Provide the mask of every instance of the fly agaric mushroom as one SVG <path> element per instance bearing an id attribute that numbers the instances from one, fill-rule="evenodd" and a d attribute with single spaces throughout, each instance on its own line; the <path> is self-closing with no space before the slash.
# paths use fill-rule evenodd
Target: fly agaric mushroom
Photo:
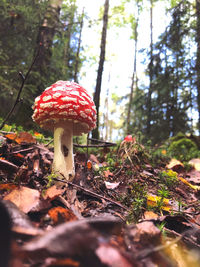
<path id="1" fill-rule="evenodd" d="M 87 133 L 96 127 L 96 111 L 94 103 L 92 99 L 84 88 L 74 82 L 64 81 L 58 81 L 46 89 L 43 93 L 35 99 L 35 102 L 33 107 L 34 113 L 32 117 L 34 121 L 44 128 L 54 131 L 54 148 L 53 171 L 58 174 L 60 173 L 65 176 L 68 181 L 75 176 L 73 153 L 73 135 L 82 135 L 82 133 Z"/>
<path id="2" fill-rule="evenodd" d="M 133 140 L 132 135 L 127 135 L 124 139 L 124 141 L 128 142 L 132 142 Z"/>

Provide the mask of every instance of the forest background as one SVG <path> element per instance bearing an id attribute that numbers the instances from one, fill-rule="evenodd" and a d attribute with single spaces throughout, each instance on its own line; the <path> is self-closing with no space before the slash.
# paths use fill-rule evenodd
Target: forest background
<path id="1" fill-rule="evenodd" d="M 92 137 L 110 140 L 120 139 L 125 135 L 129 134 L 143 136 L 145 141 L 151 140 L 153 144 L 159 143 L 180 132 L 196 134 L 200 132 L 200 1 L 172 0 L 119 0 L 115 1 L 109 0 L 98 1 L 98 13 L 93 15 L 84 5 L 87 1 L 69 0 L 65 1 L 59 0 L 44 1 L 46 0 L 18 0 L 10 1 L 0 0 L 0 116 L 2 121 L 13 106 L 21 84 L 19 72 L 26 74 L 35 56 L 39 54 L 23 89 L 19 103 L 9 121 L 22 126 L 26 129 L 37 129 L 31 118 L 33 112 L 31 107 L 36 96 L 40 95 L 43 90 L 57 80 L 71 80 L 81 84 L 94 95 L 94 100 L 97 107 L 98 121 L 98 126 Z M 128 65 L 122 63 L 117 73 L 115 63 L 117 59 L 128 57 Z M 99 36 L 92 42 L 98 49 L 91 46 L 92 32 Z M 115 49 L 117 37 L 122 40 L 120 49 Z M 163 17 L 157 16 L 161 5 Z M 158 38 L 156 32 L 158 28 L 163 29 Z M 130 44 L 128 54 L 126 43 Z"/>

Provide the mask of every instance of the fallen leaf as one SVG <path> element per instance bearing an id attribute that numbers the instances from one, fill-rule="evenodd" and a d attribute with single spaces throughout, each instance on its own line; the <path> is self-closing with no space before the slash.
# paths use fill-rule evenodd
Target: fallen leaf
<path id="1" fill-rule="evenodd" d="M 145 211 L 144 214 L 144 218 L 145 220 L 156 219 L 158 218 L 158 215 L 155 213 L 151 211 Z"/>
<path id="2" fill-rule="evenodd" d="M 38 190 L 32 189 L 25 187 L 20 187 L 18 188 L 17 188 L 12 191 L 4 197 L 4 200 L 8 200 L 12 202 L 22 211 L 26 213 L 30 212 L 32 210 L 39 205 L 40 199 L 40 193 Z"/>
<path id="3" fill-rule="evenodd" d="M 23 235 L 35 236 L 40 234 L 43 232 L 42 230 L 35 227 L 34 226 L 27 215 L 22 211 L 13 203 L 12 202 L 7 200 L 0 201 L 6 208 L 10 216 L 12 223 L 12 231 L 17 233 Z"/>
<path id="4" fill-rule="evenodd" d="M 133 265 L 127 260 L 123 254 L 121 254 L 119 249 L 108 244 L 102 243 L 96 250 L 96 254 L 102 263 L 108 266 L 113 267 L 111 266 L 128 267 L 132 267 Z"/>
<path id="5" fill-rule="evenodd" d="M 87 167 L 90 171 L 92 168 L 92 163 L 89 159 L 87 162 Z"/>
<path id="6" fill-rule="evenodd" d="M 191 159 L 188 163 L 193 166 L 196 171 L 200 171 L 200 159 L 198 158 L 193 158 L 195 159 Z"/>
<path id="7" fill-rule="evenodd" d="M 9 191 L 14 189 L 17 188 L 17 185 L 10 183 L 6 183 L 8 184 L 0 184 L 0 191 L 5 190 Z"/>
<path id="8" fill-rule="evenodd" d="M 185 179 L 181 177 L 178 177 L 179 181 L 180 180 L 185 184 L 191 188 L 195 190 L 200 190 L 200 186 L 194 185 L 193 185 L 190 183 Z"/>
<path id="9" fill-rule="evenodd" d="M 196 184 L 200 184 L 200 171 L 195 170 L 197 169 L 194 169 L 190 170 L 187 174 L 187 179 L 188 181 L 193 183 Z"/>
<path id="10" fill-rule="evenodd" d="M 10 140 L 14 141 L 19 144 L 27 143 L 31 144 L 30 143 L 32 144 L 33 142 L 35 145 L 36 141 L 36 140 L 30 133 L 26 132 L 21 132 L 17 134 L 16 133 L 12 133 L 5 135 L 6 138 Z"/>
<path id="11" fill-rule="evenodd" d="M 29 259 L 34 260 L 34 262 L 38 262 L 45 259 L 49 257 L 59 257 L 64 258 L 69 257 L 73 259 L 77 259 L 84 261 L 90 260 L 91 253 L 95 252 L 99 245 L 100 240 L 106 240 L 106 238 L 112 234 L 117 234 L 121 233 L 122 225 L 121 220 L 117 219 L 111 215 L 110 217 L 102 218 L 85 219 L 61 224 L 46 232 L 43 235 L 28 242 L 22 247 L 22 250 Z M 97 265 L 92 265 L 87 262 L 81 266 L 95 266 Z"/>
<path id="12" fill-rule="evenodd" d="M 58 224 L 60 224 L 64 222 L 74 221 L 78 219 L 77 218 L 72 211 L 66 208 L 61 207 L 59 206 L 60 207 L 55 207 L 50 209 L 48 212 L 48 213 L 52 220 L 55 225 Z"/>
<path id="13" fill-rule="evenodd" d="M 108 178 L 109 176 L 113 176 L 113 174 L 114 173 L 110 172 L 110 170 L 106 170 L 103 172 L 105 177 Z"/>
<path id="14" fill-rule="evenodd" d="M 57 267 L 61 266 L 66 267 L 68 266 L 71 267 L 78 267 L 80 266 L 80 262 L 70 259 L 72 258 L 61 259 L 51 258 L 47 258 L 45 261 L 45 267 L 54 267 L 59 266 Z"/>
<path id="15" fill-rule="evenodd" d="M 179 172 L 183 171 L 184 167 L 183 163 L 182 163 L 178 160 L 174 158 L 173 158 L 166 167 L 166 168 L 171 169 L 174 171 Z"/>
<path id="16" fill-rule="evenodd" d="M 17 134 L 15 133 L 9 133 L 11 134 L 6 134 L 5 137 L 10 140 L 15 140 L 17 136 Z"/>
<path id="17" fill-rule="evenodd" d="M 61 196 L 64 192 L 66 190 L 59 188 L 58 189 L 56 185 L 52 185 L 54 186 L 49 187 L 45 192 L 43 195 L 43 198 L 46 200 L 52 201 L 53 200 L 59 196 Z"/>
<path id="18" fill-rule="evenodd" d="M 160 244 L 161 240 L 161 231 L 155 226 L 153 222 L 149 221 L 145 221 L 132 226 L 131 225 L 130 233 L 132 237 L 134 242 L 137 243 L 142 244 L 143 246 L 151 244 L 158 245 L 156 244 Z"/>
<path id="19" fill-rule="evenodd" d="M 114 189 L 118 187 L 120 183 L 121 182 L 116 182 L 114 183 L 106 181 L 104 181 L 105 185 L 107 189 Z"/>

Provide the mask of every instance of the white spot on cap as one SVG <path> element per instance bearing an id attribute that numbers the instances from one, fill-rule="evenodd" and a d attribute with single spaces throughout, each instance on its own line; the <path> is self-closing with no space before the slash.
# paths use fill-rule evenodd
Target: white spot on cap
<path id="1" fill-rule="evenodd" d="M 67 108 L 72 107 L 72 104 L 68 103 L 70 104 L 61 105 L 55 106 L 58 107 L 59 109 L 63 109 Z"/>
<path id="2" fill-rule="evenodd" d="M 36 96 L 35 103 L 36 105 L 40 99 L 40 96 L 38 96 L 37 98 Z"/>
<path id="3" fill-rule="evenodd" d="M 79 101 L 79 103 L 81 103 L 83 105 L 88 105 L 88 102 L 86 101 Z"/>
<path id="4" fill-rule="evenodd" d="M 77 113 L 74 111 L 72 110 L 67 113 L 70 115 L 77 116 Z"/>
<path id="5" fill-rule="evenodd" d="M 76 102 L 77 102 L 77 98 L 74 98 L 66 96 L 61 98 L 65 103 L 65 101 L 68 102 L 68 101 L 71 102 L 69 101 Z"/>
<path id="6" fill-rule="evenodd" d="M 89 117 L 82 111 L 80 111 L 80 116 L 84 118 L 85 118 Z"/>
<path id="7" fill-rule="evenodd" d="M 79 96 L 81 94 L 77 91 L 73 91 L 71 94 L 71 96 Z"/>
<path id="8" fill-rule="evenodd" d="M 48 96 L 45 96 L 42 98 L 43 99 L 41 100 L 45 102 L 50 100 L 51 99 L 53 98 L 49 95 Z"/>
<path id="9" fill-rule="evenodd" d="M 57 102 L 47 102 L 49 103 L 44 103 L 40 104 L 40 107 L 44 109 L 48 108 L 52 108 Z"/>
<path id="10" fill-rule="evenodd" d="M 62 86 L 56 86 L 58 87 L 52 88 L 52 90 L 53 92 L 58 91 L 66 91 L 66 88 Z"/>
<path id="11" fill-rule="evenodd" d="M 52 97 L 53 98 L 55 99 L 61 96 L 62 94 L 58 92 L 57 92 L 53 94 Z"/>

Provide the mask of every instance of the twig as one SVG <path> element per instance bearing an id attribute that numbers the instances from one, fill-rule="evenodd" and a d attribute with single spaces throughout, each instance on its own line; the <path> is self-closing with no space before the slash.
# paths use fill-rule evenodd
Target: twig
<path id="1" fill-rule="evenodd" d="M 86 148 L 95 147 L 109 147 L 118 145 L 115 143 L 105 141 L 97 139 L 91 138 L 90 139 L 87 135 L 87 143 L 86 145 L 82 145 L 74 143 L 73 145 L 76 147 Z M 100 144 L 89 144 L 89 140 L 95 142 Z"/>
<path id="2" fill-rule="evenodd" d="M 101 143 L 112 146 L 116 146 L 118 144 L 114 143 L 105 141 L 98 139 L 92 138 L 88 138 L 88 139 L 97 143 Z"/>
<path id="3" fill-rule="evenodd" d="M 96 144 L 90 145 L 91 144 L 86 145 L 82 145 L 74 143 L 73 145 L 76 147 L 84 148 L 88 148 L 95 147 L 93 148 L 97 147 L 95 148 L 102 147 L 109 147 L 114 146 L 112 144 L 108 144 L 104 143 L 106 144 L 102 144 L 94 145 Z"/>
<path id="4" fill-rule="evenodd" d="M 99 199 L 103 199 L 122 208 L 126 210 L 130 210 L 128 208 L 124 206 L 120 203 L 113 200 L 104 196 L 98 194 L 83 187 L 79 185 L 73 183 L 67 180 L 62 180 L 58 178 L 54 178 L 55 181 L 62 182 L 70 185 L 84 192 L 89 195 L 90 195 Z M 62 178 L 65 178 L 64 175 L 60 174 L 64 177 Z"/>
<path id="5" fill-rule="evenodd" d="M 27 72 L 25 76 L 20 72 L 19 71 L 20 78 L 21 76 L 22 82 L 20 88 L 18 92 L 17 97 L 13 106 L 6 116 L 4 120 L 0 126 L 0 131 L 3 128 L 7 120 L 9 119 L 15 108 L 20 101 L 20 96 L 25 83 L 33 67 L 33 66 L 35 63 L 40 51 L 40 46 L 39 46 L 36 54 Z"/>

